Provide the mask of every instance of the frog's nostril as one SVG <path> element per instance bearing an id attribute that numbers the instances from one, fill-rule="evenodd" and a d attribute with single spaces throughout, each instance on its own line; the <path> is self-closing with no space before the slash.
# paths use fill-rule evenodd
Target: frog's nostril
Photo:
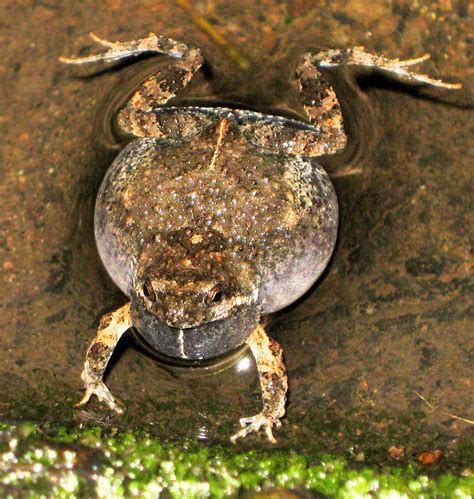
<path id="1" fill-rule="evenodd" d="M 143 294 L 149 301 L 153 302 L 153 303 L 157 301 L 157 297 L 151 281 L 149 280 L 150 279 L 146 280 L 143 286 Z"/>

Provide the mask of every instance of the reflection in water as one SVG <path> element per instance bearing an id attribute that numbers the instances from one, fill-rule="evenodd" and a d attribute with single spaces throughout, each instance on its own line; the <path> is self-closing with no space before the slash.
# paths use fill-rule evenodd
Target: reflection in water
<path id="1" fill-rule="evenodd" d="M 210 440 L 210 428 L 212 423 L 209 422 L 208 415 L 200 411 L 198 414 L 199 419 L 203 421 L 202 424 L 200 424 L 195 432 L 194 437 L 196 440 L 204 442 Z"/>
<path id="2" fill-rule="evenodd" d="M 193 379 L 205 377 L 229 370 L 233 370 L 238 373 L 247 371 L 252 364 L 253 355 L 246 344 L 243 345 L 231 352 L 219 357 L 205 360 L 187 361 L 182 359 L 172 358 L 165 356 L 148 346 L 141 336 L 135 333 L 134 338 L 149 356 L 162 368 L 176 378 L 188 378 Z"/>
<path id="3" fill-rule="evenodd" d="M 209 438 L 209 428 L 205 426 L 201 426 L 196 433 L 195 438 L 199 441 L 207 441 Z"/>
<path id="4" fill-rule="evenodd" d="M 200 362 L 177 363 L 174 359 L 165 359 L 154 352 L 144 350 L 140 353 L 150 360 L 150 368 L 162 375 L 153 377 L 158 399 L 176 400 L 174 413 L 163 413 L 163 407 L 159 401 L 154 401 L 151 408 L 145 411 L 144 416 L 151 424 L 155 433 L 160 434 L 162 429 L 173 432 L 174 436 L 180 435 L 202 441 L 214 442 L 221 440 L 219 427 L 224 424 L 228 425 L 229 430 L 236 431 L 239 419 L 259 411 L 262 403 L 258 371 L 250 348 L 244 346 L 223 357 Z M 123 361 L 122 357 L 112 369 L 118 381 L 116 386 L 121 387 L 124 375 L 118 373 Z M 171 387 L 172 395 L 164 395 Z M 146 382 L 147 390 L 151 387 Z"/>
<path id="5" fill-rule="evenodd" d="M 251 361 L 249 357 L 243 357 L 237 362 L 236 366 L 236 370 L 240 373 L 247 371 L 250 367 L 251 365 Z"/>

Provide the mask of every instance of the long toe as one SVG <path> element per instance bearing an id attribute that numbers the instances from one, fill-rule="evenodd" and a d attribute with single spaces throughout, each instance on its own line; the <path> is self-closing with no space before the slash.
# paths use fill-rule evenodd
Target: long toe
<path id="1" fill-rule="evenodd" d="M 122 403 L 115 399 L 105 384 L 101 383 L 101 384 L 97 385 L 94 391 L 98 398 L 101 402 L 105 402 L 109 408 L 115 411 L 119 414 L 122 414 L 124 411 L 124 407 Z"/>
<path id="2" fill-rule="evenodd" d="M 80 407 L 86 404 L 90 399 L 93 393 L 93 389 L 92 387 L 88 387 L 85 392 L 83 397 L 79 402 L 75 404 L 76 407 Z"/>
<path id="3" fill-rule="evenodd" d="M 251 433 L 257 432 L 262 428 L 264 428 L 268 439 L 271 443 L 276 443 L 276 440 L 273 435 L 272 430 L 274 424 L 273 419 L 264 415 L 261 413 L 251 417 L 240 418 L 240 424 L 243 428 L 238 432 L 231 437 L 230 439 L 232 443 L 235 443 L 237 439 L 245 437 Z"/>

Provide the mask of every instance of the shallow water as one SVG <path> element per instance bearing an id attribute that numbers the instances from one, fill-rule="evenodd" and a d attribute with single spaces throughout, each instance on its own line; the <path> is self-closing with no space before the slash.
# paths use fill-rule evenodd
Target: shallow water
<path id="1" fill-rule="evenodd" d="M 155 31 L 202 47 L 209 69 L 194 88 L 195 98 L 207 96 L 300 113 L 288 78 L 299 54 L 310 49 L 363 45 L 393 56 L 409 57 L 429 52 L 434 56 L 425 66 L 429 74 L 472 86 L 467 49 L 468 3 L 434 2 L 427 8 L 411 2 L 367 8 L 362 1 L 306 3 L 250 2 L 202 2 L 195 9 L 235 46 L 252 68 L 244 71 L 209 35 L 198 28 L 190 13 L 171 2 L 124 2 L 112 0 L 100 6 L 91 1 L 76 3 L 5 2 L 1 3 L 3 61 L 1 66 L 2 188 L 2 294 L 0 372 L 0 418 L 66 422 L 93 421 L 108 425 L 148 427 L 159 436 L 226 442 L 240 418 L 258 412 L 261 403 L 257 375 L 248 351 L 222 371 L 166 369 L 128 339 L 121 344 L 106 382 L 129 409 L 123 417 L 112 417 L 95 401 L 82 410 L 71 408 L 81 395 L 80 373 L 86 349 L 101 316 L 126 301 L 109 279 L 98 258 L 93 237 L 92 214 L 97 189 L 118 148 L 111 143 L 110 116 L 134 82 L 135 75 L 149 70 L 152 60 L 96 76 L 61 65 L 57 56 L 81 54 L 92 45 L 86 34 L 92 30 L 104 38 L 127 40 Z M 384 454 L 390 443 L 403 444 L 414 452 L 429 444 L 449 450 L 472 431 L 472 426 L 443 412 L 473 419 L 472 360 L 471 269 L 468 258 L 472 159 L 470 155 L 472 107 L 468 90 L 453 92 L 409 88 L 378 76 L 344 71 L 330 73 L 343 104 L 351 143 L 343 154 L 322 160 L 333 179 L 342 211 L 337 249 L 323 278 L 301 301 L 266 321 L 269 333 L 283 345 L 290 383 L 287 417 L 277 434 L 280 446 L 298 449 L 336 450 L 355 453 L 369 449 Z M 259 447 L 264 441 L 251 437 L 242 445 Z M 436 407 L 432 411 L 416 392 Z"/>

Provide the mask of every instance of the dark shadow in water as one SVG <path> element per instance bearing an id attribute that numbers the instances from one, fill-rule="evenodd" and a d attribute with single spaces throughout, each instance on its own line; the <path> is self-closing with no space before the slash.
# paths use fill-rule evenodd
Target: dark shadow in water
<path id="1" fill-rule="evenodd" d="M 433 104 L 438 104 L 465 110 L 474 110 L 474 105 L 471 93 L 464 89 L 454 90 L 433 87 L 420 83 L 404 82 L 391 76 L 378 73 L 368 75 L 357 75 L 357 83 L 362 91 L 366 91 L 372 89 L 388 90 L 393 92 L 405 94 L 418 99 L 425 100 Z"/>

